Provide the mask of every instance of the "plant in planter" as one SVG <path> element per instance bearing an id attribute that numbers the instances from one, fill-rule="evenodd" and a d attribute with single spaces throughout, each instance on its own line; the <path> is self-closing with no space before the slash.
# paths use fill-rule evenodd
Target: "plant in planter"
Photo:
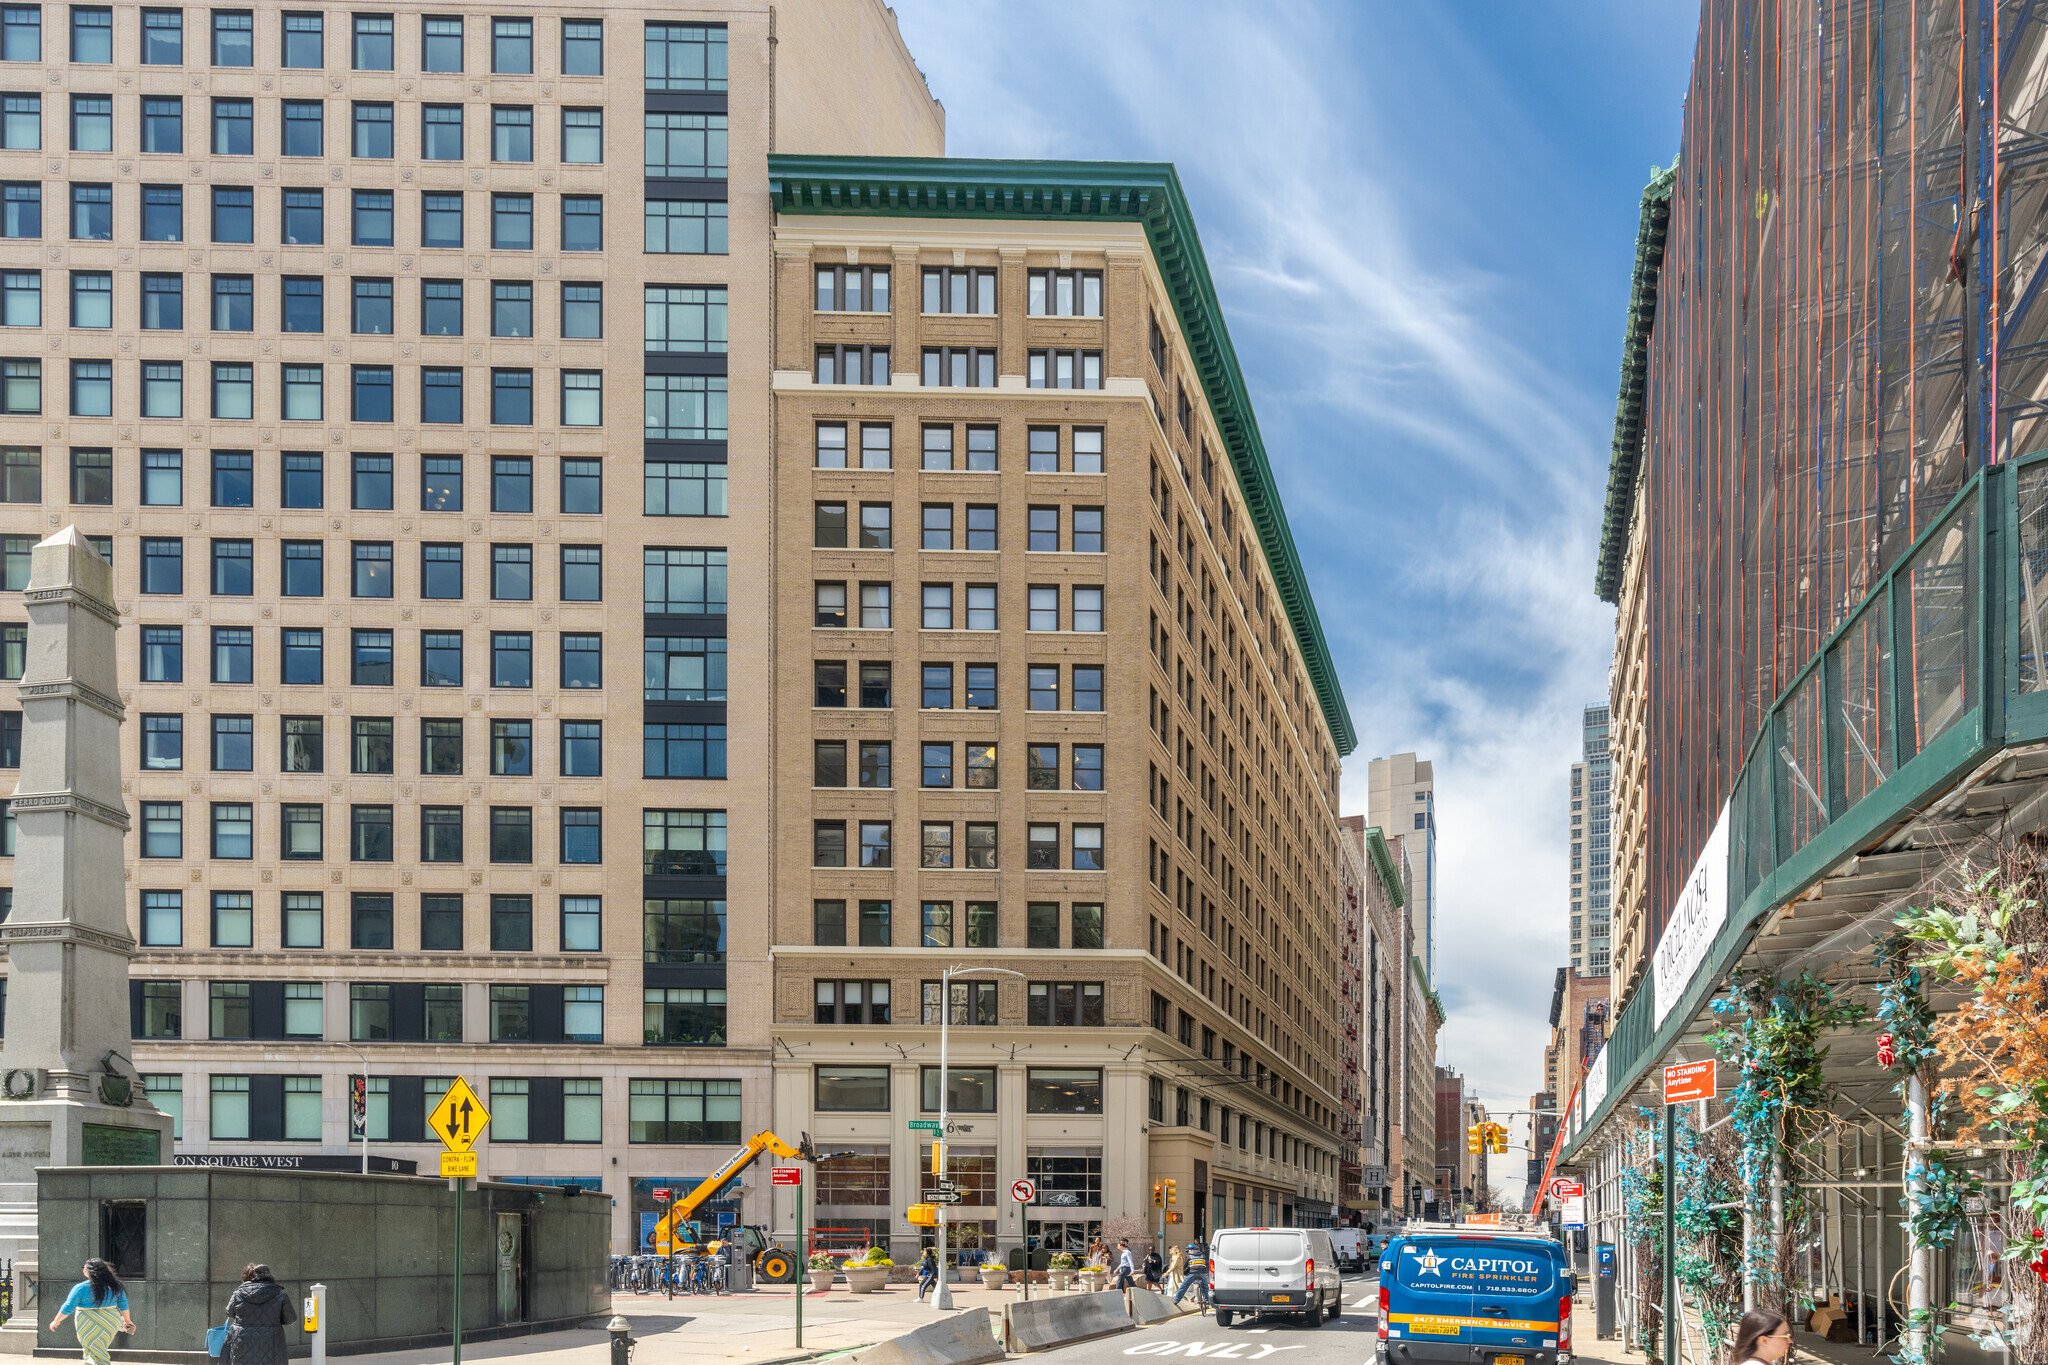
<path id="1" fill-rule="evenodd" d="M 854 1293 L 872 1293 L 878 1291 L 887 1281 L 894 1265 L 885 1248 L 878 1245 L 870 1248 L 866 1254 L 857 1260 L 849 1260 L 843 1268 L 849 1290 Z"/>
<path id="2" fill-rule="evenodd" d="M 812 1254 L 808 1259 L 808 1275 L 813 1291 L 822 1291 L 830 1290 L 837 1268 L 834 1260 L 828 1253 L 818 1252 Z"/>
<path id="3" fill-rule="evenodd" d="M 1080 1261 L 1071 1253 L 1063 1251 L 1055 1254 L 1048 1260 L 1048 1280 L 1054 1290 L 1063 1292 L 1070 1289 Z"/>
<path id="4" fill-rule="evenodd" d="M 1006 1265 L 992 1255 L 985 1255 L 979 1264 L 978 1271 L 985 1288 L 991 1290 L 1000 1289 L 1008 1282 L 1009 1271 Z"/>

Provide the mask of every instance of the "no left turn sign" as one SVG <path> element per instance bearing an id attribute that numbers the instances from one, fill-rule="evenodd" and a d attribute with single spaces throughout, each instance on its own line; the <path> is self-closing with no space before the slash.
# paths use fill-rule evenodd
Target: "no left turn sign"
<path id="1" fill-rule="evenodd" d="M 1037 1193 L 1034 1182 L 1028 1179 L 1020 1179 L 1013 1182 L 1010 1188 L 1010 1192 L 1014 1201 L 1021 1203 L 1028 1203 L 1034 1201 Z"/>

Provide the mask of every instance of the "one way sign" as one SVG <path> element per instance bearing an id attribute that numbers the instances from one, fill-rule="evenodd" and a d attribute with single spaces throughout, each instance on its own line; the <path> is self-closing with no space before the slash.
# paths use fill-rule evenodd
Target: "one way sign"
<path id="1" fill-rule="evenodd" d="M 482 1100 L 463 1078 L 457 1077 L 446 1093 L 434 1107 L 428 1118 L 428 1124 L 447 1150 L 454 1152 L 469 1152 L 482 1135 L 491 1117 Z"/>

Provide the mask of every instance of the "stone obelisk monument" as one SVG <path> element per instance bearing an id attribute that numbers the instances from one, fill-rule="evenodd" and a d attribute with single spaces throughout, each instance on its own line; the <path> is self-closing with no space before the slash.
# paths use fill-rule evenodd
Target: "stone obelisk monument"
<path id="1" fill-rule="evenodd" d="M 0 1257 L 35 1258 L 36 1167 L 169 1164 L 172 1154 L 172 1121 L 145 1098 L 131 1061 L 128 968 L 134 949 L 123 902 L 124 837 L 130 822 L 121 797 L 120 730 L 123 719 L 116 670 L 117 615 L 110 567 L 72 526 L 35 545 L 25 601 L 29 619 L 26 666 L 17 691 L 23 715 L 20 779 L 10 802 L 17 829 L 12 910 L 0 931 L 8 956 L 4 1044 L 0 1042 Z"/>

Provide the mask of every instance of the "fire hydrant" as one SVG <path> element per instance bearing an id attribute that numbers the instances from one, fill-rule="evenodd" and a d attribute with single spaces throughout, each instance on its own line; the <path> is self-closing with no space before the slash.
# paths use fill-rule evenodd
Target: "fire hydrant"
<path id="1" fill-rule="evenodd" d="M 616 1315 L 607 1323 L 607 1330 L 611 1335 L 610 1365 L 630 1365 L 630 1358 L 635 1344 L 630 1335 L 630 1325 L 623 1315 Z"/>

